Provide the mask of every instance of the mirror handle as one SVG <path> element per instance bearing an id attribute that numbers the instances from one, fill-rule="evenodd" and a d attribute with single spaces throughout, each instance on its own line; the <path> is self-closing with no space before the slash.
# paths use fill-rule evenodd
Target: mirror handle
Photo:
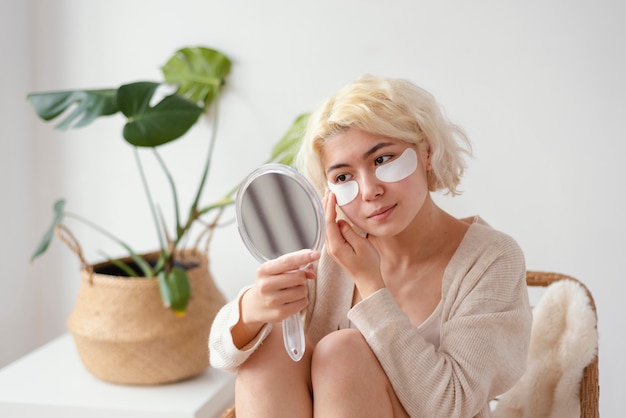
<path id="1" fill-rule="evenodd" d="M 305 340 L 303 327 L 301 319 L 301 315 L 299 312 L 283 320 L 282 323 L 283 336 L 285 348 L 290 357 L 295 361 L 301 360 L 305 351 Z"/>

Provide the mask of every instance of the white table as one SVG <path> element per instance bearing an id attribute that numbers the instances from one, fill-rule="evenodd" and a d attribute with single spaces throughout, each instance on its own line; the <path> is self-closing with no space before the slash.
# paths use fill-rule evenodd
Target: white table
<path id="1" fill-rule="evenodd" d="M 84 368 L 79 358 L 71 336 L 67 333 L 0 370 L 0 417 L 5 418 L 185 418 L 218 418 L 222 411 L 234 401 L 234 375 L 209 368 L 202 374 L 192 379 L 174 384 L 155 386 L 129 386 L 110 384 L 97 379 Z"/>

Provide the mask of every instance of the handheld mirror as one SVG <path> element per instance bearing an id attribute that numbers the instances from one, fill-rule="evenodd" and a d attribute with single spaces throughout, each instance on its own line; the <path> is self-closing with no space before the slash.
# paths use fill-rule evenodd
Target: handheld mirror
<path id="1" fill-rule="evenodd" d="M 312 185 L 297 171 L 291 167 L 281 164 L 268 164 L 255 169 L 242 183 L 236 196 L 236 214 L 238 229 L 245 245 L 257 260 L 264 262 L 301 249 L 321 250 L 324 237 L 324 221 L 322 204 Z M 300 312 L 282 321 L 285 350 L 294 361 L 300 361 L 306 348 Z"/>

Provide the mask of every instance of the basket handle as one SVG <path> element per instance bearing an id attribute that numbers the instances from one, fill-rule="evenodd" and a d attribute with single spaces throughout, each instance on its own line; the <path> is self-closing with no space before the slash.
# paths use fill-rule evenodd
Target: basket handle
<path id="1" fill-rule="evenodd" d="M 89 280 L 90 284 L 93 284 L 93 266 L 89 264 L 86 260 L 83 255 L 82 249 L 78 241 L 68 228 L 61 224 L 60 224 L 55 227 L 55 233 L 68 247 L 79 259 L 81 264 L 81 268 L 85 270 L 89 275 Z"/>

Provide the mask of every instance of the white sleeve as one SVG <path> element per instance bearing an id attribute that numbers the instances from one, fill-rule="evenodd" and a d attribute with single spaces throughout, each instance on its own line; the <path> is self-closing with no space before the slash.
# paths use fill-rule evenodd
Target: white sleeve
<path id="1" fill-rule="evenodd" d="M 211 366 L 218 369 L 234 372 L 239 368 L 260 345 L 270 332 L 272 328 L 272 324 L 265 324 L 261 329 L 255 338 L 240 350 L 235 346 L 232 336 L 232 328 L 238 323 L 240 316 L 240 312 L 239 307 L 242 296 L 251 286 L 242 289 L 236 298 L 222 307 L 216 316 L 212 325 L 209 337 L 209 353 Z"/>

